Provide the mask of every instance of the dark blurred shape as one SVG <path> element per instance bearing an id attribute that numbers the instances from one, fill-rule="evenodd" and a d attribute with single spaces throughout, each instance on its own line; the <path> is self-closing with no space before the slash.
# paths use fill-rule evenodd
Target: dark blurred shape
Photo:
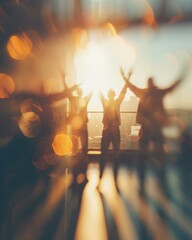
<path id="1" fill-rule="evenodd" d="M 183 75 L 168 88 L 161 89 L 156 86 L 152 77 L 148 78 L 148 84 L 147 88 L 142 89 L 137 87 L 129 82 L 130 73 L 127 78 L 122 70 L 121 71 L 122 77 L 127 83 L 130 89 L 140 100 L 137 112 L 136 121 L 141 125 L 140 134 L 139 132 L 140 137 L 139 144 L 141 153 L 145 155 L 149 153 L 149 145 L 151 141 L 154 146 L 154 150 L 155 154 L 158 159 L 163 160 L 164 156 L 164 148 L 165 140 L 163 135 L 162 130 L 168 120 L 168 116 L 163 103 L 163 100 L 166 95 L 172 91 L 177 88 L 182 81 L 184 77 Z"/>
<path id="2" fill-rule="evenodd" d="M 187 128 L 183 131 L 181 138 L 181 143 L 182 157 L 182 161 L 184 164 L 185 165 L 192 166 L 192 126 L 191 126 Z"/>
<path id="3" fill-rule="evenodd" d="M 37 112 L 42 112 L 43 110 L 41 106 L 38 102 L 31 98 L 25 100 L 21 103 L 20 108 L 22 114 L 28 112 L 34 112 L 39 113 Z"/>

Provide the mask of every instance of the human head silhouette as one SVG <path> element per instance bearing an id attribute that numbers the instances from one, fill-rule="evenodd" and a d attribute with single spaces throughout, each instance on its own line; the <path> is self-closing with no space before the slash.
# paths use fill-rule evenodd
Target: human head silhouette
<path id="1" fill-rule="evenodd" d="M 108 96 L 109 100 L 114 99 L 115 95 L 116 95 L 114 89 L 110 88 L 108 91 Z"/>
<path id="2" fill-rule="evenodd" d="M 83 93 L 82 89 L 79 87 L 76 89 L 76 94 L 78 97 L 82 97 Z"/>
<path id="3" fill-rule="evenodd" d="M 155 86 L 154 81 L 155 80 L 151 77 L 148 78 L 148 82 L 147 85 L 148 83 L 148 88 L 154 88 Z"/>

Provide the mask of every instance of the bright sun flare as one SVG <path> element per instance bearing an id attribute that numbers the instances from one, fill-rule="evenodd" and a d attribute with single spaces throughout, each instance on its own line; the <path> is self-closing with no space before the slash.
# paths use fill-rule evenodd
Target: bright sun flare
<path id="1" fill-rule="evenodd" d="M 79 49 L 75 56 L 75 66 L 76 70 L 77 82 L 82 84 L 81 86 L 85 95 L 92 91 L 93 91 L 95 96 L 100 90 L 105 96 L 109 88 L 114 88 L 117 94 L 118 94 L 123 86 L 124 82 L 122 79 L 120 72 L 120 67 L 127 69 L 131 68 L 135 60 L 135 52 L 132 46 L 125 42 L 120 36 L 116 35 L 106 36 L 99 40 L 95 33 L 94 33 L 92 37 L 90 33 L 90 38 L 86 48 Z"/>

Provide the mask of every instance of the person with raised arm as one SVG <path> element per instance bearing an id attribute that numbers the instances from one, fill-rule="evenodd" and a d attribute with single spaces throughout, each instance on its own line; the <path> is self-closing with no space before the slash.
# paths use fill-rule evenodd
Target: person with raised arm
<path id="1" fill-rule="evenodd" d="M 71 134 L 76 136 L 80 138 L 81 145 L 82 151 L 82 155 L 85 161 L 87 161 L 88 143 L 88 128 L 87 126 L 88 122 L 87 107 L 93 93 L 91 92 L 83 98 L 83 93 L 82 89 L 78 86 L 78 87 L 71 91 L 68 91 L 68 96 L 70 103 L 70 107 L 69 114 L 67 119 L 67 123 L 71 126 Z M 67 89 L 68 89 L 66 82 L 64 82 L 66 90 Z"/>
<path id="2" fill-rule="evenodd" d="M 154 149 L 158 156 L 164 152 L 164 137 L 162 133 L 162 129 L 167 121 L 167 113 L 164 106 L 163 101 L 165 95 L 169 93 L 178 87 L 184 77 L 181 77 L 170 86 L 166 88 L 161 89 L 156 86 L 152 77 L 148 78 L 147 87 L 142 89 L 136 86 L 129 81 L 130 77 L 130 72 L 127 78 L 121 68 L 121 74 L 123 78 L 126 82 L 130 90 L 140 99 L 137 112 L 136 121 L 138 123 L 141 125 L 140 133 L 139 134 L 140 138 L 139 143 L 140 149 L 142 153 L 147 153 L 149 148 L 150 141 L 154 142 Z"/>
<path id="3" fill-rule="evenodd" d="M 113 88 L 109 89 L 108 94 L 108 98 L 105 98 L 101 91 L 99 96 L 103 107 L 103 118 L 102 122 L 103 124 L 103 128 L 101 142 L 101 149 L 100 170 L 100 177 L 102 177 L 104 169 L 105 166 L 109 159 L 108 156 L 108 152 L 110 143 L 112 143 L 113 151 L 113 155 L 111 160 L 113 164 L 114 174 L 115 179 L 116 181 L 117 174 L 117 170 L 120 146 L 120 129 L 119 127 L 121 123 L 120 112 L 120 106 L 125 96 L 128 84 L 127 83 L 129 82 L 125 83 L 118 97 L 116 99 L 115 96 L 115 92 Z"/>

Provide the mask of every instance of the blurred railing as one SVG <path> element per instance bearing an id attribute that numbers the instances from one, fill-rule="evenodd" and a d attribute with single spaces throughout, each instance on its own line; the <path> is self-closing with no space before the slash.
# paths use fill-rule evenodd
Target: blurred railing
<path id="1" fill-rule="evenodd" d="M 165 142 L 167 146 L 168 151 L 172 152 L 176 152 L 180 151 L 180 143 L 182 136 L 184 130 L 187 129 L 192 128 L 192 111 L 184 110 L 167 110 L 170 121 L 170 123 L 161 130 L 163 130 L 163 134 L 165 138 Z M 132 111 L 120 111 L 121 119 L 121 124 L 120 128 L 121 134 L 121 139 L 120 150 L 138 150 L 138 142 L 139 138 L 138 134 L 141 126 L 136 123 L 136 112 Z M 103 126 L 102 122 L 103 112 L 99 112 L 89 111 L 88 113 L 89 121 L 88 125 L 89 135 L 89 149 L 93 149 L 95 150 L 100 149 L 100 146 Z"/>
<path id="2" fill-rule="evenodd" d="M 132 149 L 138 149 L 138 134 L 140 127 L 140 125 L 136 124 L 136 112 L 122 112 L 120 113 L 121 117 L 121 123 L 120 127 L 121 135 L 121 141 L 120 148 L 121 150 Z M 102 132 L 103 126 L 102 122 L 103 112 L 88 111 L 88 115 L 89 121 L 88 125 L 89 137 L 89 149 L 100 149 L 100 147 Z"/>

